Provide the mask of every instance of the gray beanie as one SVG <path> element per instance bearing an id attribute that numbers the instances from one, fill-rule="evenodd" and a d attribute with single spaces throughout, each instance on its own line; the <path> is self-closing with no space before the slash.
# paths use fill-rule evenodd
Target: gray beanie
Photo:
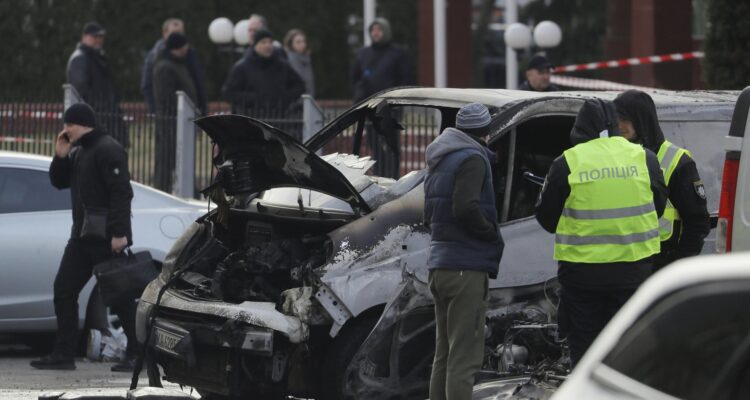
<path id="1" fill-rule="evenodd" d="M 457 114 L 456 119 L 456 128 L 461 129 L 473 129 L 487 127 L 491 121 L 490 113 L 485 105 L 477 103 L 471 103 L 462 107 Z"/>

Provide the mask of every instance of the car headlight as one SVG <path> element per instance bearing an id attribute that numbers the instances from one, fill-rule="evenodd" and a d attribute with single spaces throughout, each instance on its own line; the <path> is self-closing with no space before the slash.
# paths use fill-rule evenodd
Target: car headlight
<path id="1" fill-rule="evenodd" d="M 148 330 L 148 326 L 151 313 L 153 309 L 154 305 L 148 302 L 139 300 L 136 313 L 135 324 L 136 336 L 137 340 L 140 344 L 144 344 L 145 342 Z"/>
<path id="2" fill-rule="evenodd" d="M 191 239 L 199 232 L 200 226 L 197 222 L 193 222 L 177 239 L 174 243 L 165 257 L 162 267 L 160 278 L 163 282 L 168 281 L 174 270 L 176 262 Z"/>

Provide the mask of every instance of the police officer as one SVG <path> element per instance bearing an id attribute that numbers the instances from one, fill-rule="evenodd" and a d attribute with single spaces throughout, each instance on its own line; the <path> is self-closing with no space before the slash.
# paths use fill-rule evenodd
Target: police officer
<path id="1" fill-rule="evenodd" d="M 489 134 L 491 118 L 488 109 L 483 104 L 471 103 L 461 108 L 456 117 L 456 128 L 447 128 L 426 149 L 428 171 L 425 181 L 425 222 L 431 231 L 430 255 L 428 260 L 429 286 L 435 302 L 436 330 L 436 348 L 430 384 L 429 397 L 433 400 L 452 400 L 471 399 L 474 375 L 480 369 L 484 353 L 484 331 L 488 289 L 488 278 L 496 278 L 504 245 L 498 229 L 491 166 L 494 155 L 486 146 L 482 138 Z"/>
<path id="2" fill-rule="evenodd" d="M 119 143 L 97 127 L 94 112 L 89 105 L 81 103 L 69 107 L 64 113 L 64 130 L 59 133 L 56 141 L 55 156 L 50 166 L 49 174 L 52 185 L 59 189 L 70 188 L 72 203 L 73 224 L 70 238 L 66 246 L 54 284 L 54 303 L 58 329 L 53 352 L 39 360 L 32 361 L 31 366 L 38 369 L 75 370 L 74 358 L 78 342 L 78 297 L 81 290 L 91 277 L 93 266 L 110 258 L 132 243 L 130 216 L 132 195 L 126 153 Z M 128 358 L 112 367 L 113 371 L 131 371 L 137 351 L 137 341 L 135 335 L 135 303 L 131 301 L 112 307 L 119 317 L 128 339 L 127 352 Z"/>
<path id="3" fill-rule="evenodd" d="M 666 140 L 659 125 L 654 102 L 648 94 L 637 90 L 630 90 L 620 94 L 614 101 L 619 116 L 619 126 L 623 136 L 632 142 L 640 144 L 656 153 L 669 191 L 669 199 L 663 215 L 660 219 L 661 252 L 653 259 L 656 270 L 678 259 L 699 254 L 710 229 L 710 218 L 708 213 L 704 186 L 690 152 L 673 144 Z"/>
<path id="4" fill-rule="evenodd" d="M 655 153 L 629 142 L 618 134 L 616 112 L 613 103 L 596 99 L 586 101 L 578 113 L 570 138 L 574 147 L 567 150 L 553 162 L 536 206 L 536 218 L 544 229 L 555 234 L 554 257 L 558 262 L 558 276 L 562 289 L 558 317 L 561 333 L 566 334 L 570 347 L 573 366 L 577 363 L 595 338 L 615 313 L 650 274 L 652 269 L 652 256 L 659 252 L 658 216 L 663 212 L 667 197 L 667 190 Z"/>

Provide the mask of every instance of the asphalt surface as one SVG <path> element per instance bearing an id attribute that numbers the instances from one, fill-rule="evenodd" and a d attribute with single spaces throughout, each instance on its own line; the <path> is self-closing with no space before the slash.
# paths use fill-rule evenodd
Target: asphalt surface
<path id="1" fill-rule="evenodd" d="M 107 362 L 93 362 L 83 358 L 76 359 L 76 370 L 70 371 L 59 371 L 37 370 L 28 365 L 30 361 L 43 355 L 21 344 L 14 343 L 12 338 L 0 337 L 0 399 L 17 400 L 36 399 L 44 393 L 57 392 L 73 393 L 83 395 L 110 395 L 125 396 L 130 385 L 131 375 L 127 373 L 111 372 L 110 367 L 115 363 Z M 165 388 L 180 390 L 178 385 L 164 382 Z M 146 385 L 148 380 L 144 371 L 141 376 L 141 383 Z M 185 387 L 184 392 L 190 393 L 190 389 Z M 198 394 L 193 392 L 194 397 L 199 398 Z"/>

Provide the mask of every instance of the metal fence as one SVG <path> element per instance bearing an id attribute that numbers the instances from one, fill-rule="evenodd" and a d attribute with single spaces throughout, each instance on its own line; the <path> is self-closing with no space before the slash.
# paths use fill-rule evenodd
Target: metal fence
<path id="1" fill-rule="evenodd" d="M 170 115 L 159 115 L 149 112 L 145 103 L 127 102 L 101 107 L 94 105 L 99 123 L 114 137 L 127 146 L 131 176 L 134 181 L 161 189 L 183 197 L 199 197 L 199 190 L 209 186 L 213 175 L 212 162 L 214 151 L 210 138 L 198 129 L 192 122 L 200 114 L 187 96 L 178 92 L 177 112 Z M 0 101 L 0 149 L 53 156 L 55 139 L 62 128 L 62 115 L 65 108 L 82 100 L 71 86 L 65 84 L 63 102 L 17 101 Z M 378 161 L 373 174 L 394 177 L 424 167 L 424 150 L 439 132 L 439 117 L 429 109 L 405 107 L 398 113 L 399 123 L 404 129 L 397 134 L 398 151 L 394 151 L 369 126 L 361 142 L 360 156 L 370 155 Z M 351 106 L 350 101 L 322 101 L 320 105 L 308 96 L 304 96 L 297 111 L 281 113 L 273 110 L 244 110 L 251 116 L 262 120 L 304 141 Z M 353 138 L 356 127 L 352 126 L 325 146 L 323 152 L 353 153 Z M 232 113 L 232 109 L 228 102 L 209 103 L 208 115 Z M 169 161 L 169 180 L 160 175 L 158 163 L 166 157 Z M 169 137 L 170 142 L 157 143 L 157 138 Z"/>

